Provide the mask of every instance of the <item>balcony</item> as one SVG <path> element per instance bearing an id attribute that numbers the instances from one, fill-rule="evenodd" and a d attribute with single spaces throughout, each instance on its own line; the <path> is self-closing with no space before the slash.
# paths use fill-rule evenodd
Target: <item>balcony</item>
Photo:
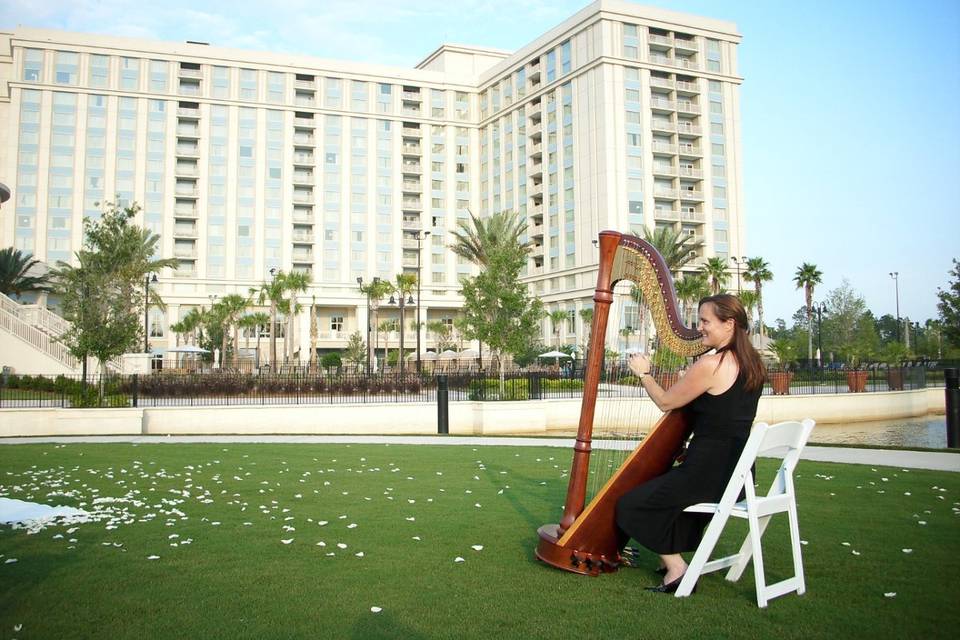
<path id="1" fill-rule="evenodd" d="M 544 246 L 541 242 L 541 244 L 535 244 L 531 247 L 530 251 L 529 256 L 534 259 L 540 258 L 542 259 L 544 255 Z"/>
<path id="2" fill-rule="evenodd" d="M 309 80 L 297 78 L 294 83 L 295 88 L 316 89 L 316 83 L 314 79 Z"/>
<path id="3" fill-rule="evenodd" d="M 419 231 L 423 228 L 419 217 L 408 216 L 404 216 L 402 223 L 402 229 L 410 231 Z"/>
<path id="4" fill-rule="evenodd" d="M 663 55 L 654 53 L 650 53 L 650 61 L 651 63 L 669 66 L 673 64 L 673 59 L 668 56 Z"/>
<path id="5" fill-rule="evenodd" d="M 190 96 L 200 96 L 200 81 L 196 80 L 181 80 L 179 84 L 179 95 Z"/>
<path id="6" fill-rule="evenodd" d="M 686 113 L 692 113 L 699 114 L 700 110 L 699 105 L 695 102 L 687 100 L 680 100 L 676 102 L 677 110 Z"/>
<path id="7" fill-rule="evenodd" d="M 681 166 L 678 174 L 682 177 L 696 178 L 699 179 L 703 177 L 703 172 L 699 169 L 691 167 L 685 167 Z"/>
<path id="8" fill-rule="evenodd" d="M 695 82 L 677 80 L 675 85 L 678 92 L 695 93 L 700 93 L 699 83 Z"/>
<path id="9" fill-rule="evenodd" d="M 200 111 L 199 108 L 178 107 L 177 114 L 179 118 L 192 119 L 199 119 L 200 115 Z"/>
<path id="10" fill-rule="evenodd" d="M 706 220 L 705 214 L 703 212 L 695 211 L 681 211 L 681 220 L 684 222 L 691 222 L 704 223 Z"/>
<path id="11" fill-rule="evenodd" d="M 527 146 L 528 153 L 532 158 L 536 157 L 540 157 L 542 154 L 542 142 L 535 142 Z"/>
<path id="12" fill-rule="evenodd" d="M 418 262 L 416 258 L 402 257 L 402 267 L 411 267 L 415 268 L 418 266 Z"/>
<path id="13" fill-rule="evenodd" d="M 672 122 L 663 120 L 654 119 L 651 124 L 651 128 L 654 130 L 661 131 L 672 132 L 676 131 L 676 126 Z"/>
<path id="14" fill-rule="evenodd" d="M 401 243 L 402 249 L 412 249 L 417 250 L 419 245 L 417 240 L 409 238 L 404 238 Z"/>
<path id="15" fill-rule="evenodd" d="M 676 131 L 681 134 L 694 135 L 701 135 L 703 129 L 698 125 L 694 125 L 686 122 L 682 122 L 677 125 Z"/>
<path id="16" fill-rule="evenodd" d="M 200 130 L 198 126 L 189 124 L 182 123 L 177 125 L 176 134 L 178 137 L 191 138 L 200 138 Z"/>
<path id="17" fill-rule="evenodd" d="M 650 85 L 653 86 L 667 88 L 674 88 L 674 81 L 670 79 L 651 76 L 650 81 Z"/>
<path id="18" fill-rule="evenodd" d="M 197 258 L 197 251 L 195 247 L 175 247 L 173 250 L 173 256 L 179 259 L 194 260 Z"/>
<path id="19" fill-rule="evenodd" d="M 648 38 L 651 45 L 659 45 L 669 47 L 673 46 L 673 40 L 670 36 L 666 35 L 653 34 L 649 34 Z"/>
<path id="20" fill-rule="evenodd" d="M 404 181 L 402 185 L 402 190 L 405 192 L 414 192 L 419 193 L 422 189 L 422 183 L 418 181 Z"/>
<path id="21" fill-rule="evenodd" d="M 314 221 L 314 217 L 312 211 L 303 211 L 295 209 L 293 213 L 292 218 L 293 222 L 298 223 L 308 223 L 312 224 Z"/>
<path id="22" fill-rule="evenodd" d="M 297 127 L 315 128 L 316 124 L 314 118 L 298 117 L 294 117 L 294 125 Z"/>
<path id="23" fill-rule="evenodd" d="M 661 110 L 672 111 L 676 109 L 676 103 L 670 100 L 657 97 L 651 98 L 651 108 L 655 110 Z"/>
<path id="24" fill-rule="evenodd" d="M 686 69 L 692 70 L 696 70 L 700 69 L 700 64 L 692 57 L 678 57 L 674 59 L 674 66 Z"/>
<path id="25" fill-rule="evenodd" d="M 677 168 L 670 164 L 659 164 L 655 163 L 653 167 L 653 174 L 658 175 L 672 176 L 676 176 L 677 172 Z"/>
<path id="26" fill-rule="evenodd" d="M 536 123 L 530 124 L 527 128 L 527 135 L 531 137 L 540 136 L 542 132 L 542 125 L 541 121 Z"/>
<path id="27" fill-rule="evenodd" d="M 541 161 L 537 159 L 531 158 L 528 162 L 528 177 L 533 178 L 537 177 L 541 177 L 543 172 L 543 165 Z"/>
<path id="28" fill-rule="evenodd" d="M 296 165 L 314 165 L 315 159 L 314 155 L 311 153 L 295 153 L 293 157 L 293 163 Z"/>
<path id="29" fill-rule="evenodd" d="M 293 180 L 294 184 L 313 185 L 315 181 L 314 174 L 305 172 L 300 172 L 294 171 L 293 176 Z"/>
<path id="30" fill-rule="evenodd" d="M 312 135 L 302 134 L 294 134 L 293 138 L 293 142 L 295 146 L 315 146 L 316 142 L 316 138 Z"/>
<path id="31" fill-rule="evenodd" d="M 417 144 L 404 143 L 402 146 L 402 153 L 405 155 L 419 155 L 422 153 L 422 149 L 421 145 Z"/>
<path id="32" fill-rule="evenodd" d="M 528 189 L 528 195 L 531 197 L 535 197 L 539 196 L 542 200 L 543 190 L 543 185 L 542 181 L 536 181 L 531 183 Z"/>
<path id="33" fill-rule="evenodd" d="M 677 190 L 672 188 L 660 187 L 655 187 L 654 192 L 655 197 L 662 198 L 673 199 L 677 199 L 678 195 Z"/>
<path id="34" fill-rule="evenodd" d="M 295 243 L 308 244 L 312 244 L 314 241 L 314 234 L 311 232 L 299 232 L 295 231 L 292 235 L 292 241 Z"/>
<path id="35" fill-rule="evenodd" d="M 401 107 L 402 105 L 402 112 L 406 114 L 413 115 L 420 115 L 421 111 L 420 103 L 418 102 L 403 101 Z"/>
<path id="36" fill-rule="evenodd" d="M 314 92 L 310 91 L 296 90 L 294 98 L 294 104 L 298 106 L 310 107 L 314 107 L 316 103 Z"/>
<path id="37" fill-rule="evenodd" d="M 675 210 L 663 209 L 654 209 L 654 218 L 655 220 L 676 222 L 680 220 L 680 212 Z"/>
<path id="38" fill-rule="evenodd" d="M 542 204 L 536 204 L 528 207 L 528 211 L 530 219 L 535 219 L 539 218 L 542 223 L 543 209 Z"/>
<path id="39" fill-rule="evenodd" d="M 687 143 L 682 143 L 678 145 L 678 152 L 680 155 L 693 156 L 702 156 L 702 148 L 698 145 L 691 144 Z"/>
<path id="40" fill-rule="evenodd" d="M 192 278 L 196 276 L 196 271 L 192 262 L 181 262 L 176 268 L 174 272 L 174 278 Z"/>
<path id="41" fill-rule="evenodd" d="M 312 251 L 305 252 L 299 251 L 292 251 L 292 262 L 295 263 L 308 264 L 313 262 L 313 255 Z"/>
<path id="42" fill-rule="evenodd" d="M 174 238 L 179 238 L 194 239 L 198 237 L 198 234 L 196 226 L 180 226 L 174 228 L 173 235 Z"/>
<path id="43" fill-rule="evenodd" d="M 686 39 L 675 37 L 673 43 L 674 41 L 674 47 L 678 49 L 682 49 L 692 51 L 699 51 L 699 47 L 696 39 Z"/>
<path id="44" fill-rule="evenodd" d="M 422 102 L 422 97 L 420 91 L 402 91 L 401 95 L 401 99 L 405 101 Z"/>
<path id="45" fill-rule="evenodd" d="M 681 199 L 686 200 L 702 200 L 704 199 L 702 190 L 698 190 L 682 188 L 680 190 L 680 195 Z"/>
<path id="46" fill-rule="evenodd" d="M 402 173 L 406 174 L 417 175 L 422 174 L 422 165 L 418 162 L 419 163 L 414 163 L 402 162 Z"/>
<path id="47" fill-rule="evenodd" d="M 196 208 L 188 208 L 179 206 L 174 208 L 174 217 L 181 219 L 196 219 L 199 217 L 198 212 Z"/>
<path id="48" fill-rule="evenodd" d="M 195 185 L 189 186 L 177 185 L 175 189 L 175 196 L 182 198 L 197 198 L 199 195 L 199 190 Z"/>
<path id="49" fill-rule="evenodd" d="M 402 129 L 402 136 L 407 137 L 411 137 L 422 138 L 422 132 L 419 127 L 411 127 L 403 126 Z"/>
<path id="50" fill-rule="evenodd" d="M 314 195 L 312 191 L 294 190 L 293 197 L 293 201 L 296 203 L 314 203 Z"/>
<path id="51" fill-rule="evenodd" d="M 199 170 L 196 164 L 178 164 L 175 167 L 174 171 L 176 176 L 197 177 L 199 176 Z"/>
<path id="52" fill-rule="evenodd" d="M 541 224 L 528 224 L 528 234 L 531 238 L 534 237 L 542 237 L 544 233 L 544 226 L 541 222 Z"/>
<path id="53" fill-rule="evenodd" d="M 669 154 L 673 154 L 677 153 L 677 146 L 672 144 L 654 141 L 651 146 L 653 153 Z"/>
<path id="54" fill-rule="evenodd" d="M 176 145 L 176 155 L 182 157 L 200 157 L 199 147 L 198 145 Z"/>
<path id="55" fill-rule="evenodd" d="M 422 211 L 423 206 L 421 200 L 415 199 L 404 198 L 402 201 L 401 208 L 406 211 Z"/>

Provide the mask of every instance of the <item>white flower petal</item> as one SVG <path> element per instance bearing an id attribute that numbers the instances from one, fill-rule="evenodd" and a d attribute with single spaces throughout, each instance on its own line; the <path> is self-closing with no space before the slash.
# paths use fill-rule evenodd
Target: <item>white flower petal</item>
<path id="1" fill-rule="evenodd" d="M 147 557 L 148 560 L 156 560 L 160 558 L 161 557 L 156 555 L 152 555 Z"/>
<path id="2" fill-rule="evenodd" d="M 884 596 L 888 598 L 892 598 L 896 596 L 897 595 L 896 592 L 888 592 L 884 593 Z"/>
<path id="3" fill-rule="evenodd" d="M 471 548 L 476 551 L 480 551 L 484 548 L 483 547 L 482 545 L 472 545 L 472 547 Z"/>
<path id="4" fill-rule="evenodd" d="M 378 613 L 382 611 L 382 608 L 377 606 L 372 606 L 370 609 L 370 611 L 374 613 Z"/>
<path id="5" fill-rule="evenodd" d="M 465 559 L 462 557 L 457 556 L 454 560 L 455 563 L 461 563 L 465 562 Z"/>
<path id="6" fill-rule="evenodd" d="M 292 539 L 282 539 L 280 540 L 283 544 L 288 545 L 294 541 L 294 539 L 290 538 Z"/>
<path id="7" fill-rule="evenodd" d="M 903 548 L 902 551 L 903 553 L 908 554 L 913 552 L 913 549 L 911 548 Z"/>

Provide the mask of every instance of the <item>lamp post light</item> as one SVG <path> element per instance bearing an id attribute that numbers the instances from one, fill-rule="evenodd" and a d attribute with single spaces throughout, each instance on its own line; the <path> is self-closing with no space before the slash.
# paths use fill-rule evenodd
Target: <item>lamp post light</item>
<path id="1" fill-rule="evenodd" d="M 421 353 L 421 330 L 420 319 L 421 297 L 421 242 L 432 232 L 428 231 L 423 232 L 417 231 L 417 288 L 416 311 L 416 329 L 417 333 L 416 348 L 417 352 L 416 359 L 416 366 L 418 375 L 422 372 Z M 401 340 L 403 335 L 401 327 Z"/>
<path id="2" fill-rule="evenodd" d="M 900 342 L 901 340 L 901 329 L 900 327 L 901 323 L 899 309 L 899 293 L 898 280 L 899 272 L 889 272 L 890 277 L 894 280 L 895 284 L 896 306 L 897 337 L 897 341 Z"/>
<path id="3" fill-rule="evenodd" d="M 822 348 L 822 315 L 826 310 L 826 304 L 821 302 L 822 303 L 815 303 L 814 307 L 814 311 L 816 311 L 818 320 L 818 355 L 819 353 L 818 364 L 822 364 L 823 355 Z"/>
<path id="4" fill-rule="evenodd" d="M 401 292 L 399 298 L 399 303 L 392 294 L 388 302 L 390 305 L 399 304 L 400 325 L 400 346 L 399 363 L 401 375 L 404 373 L 404 313 L 405 305 L 414 304 L 414 300 L 411 294 L 406 300 L 405 300 Z"/>
<path id="5" fill-rule="evenodd" d="M 371 312 L 369 287 L 365 290 L 363 286 L 363 280 L 362 276 L 358 276 L 356 280 L 361 292 L 366 294 L 367 304 L 367 320 L 366 343 L 366 373 L 369 375 L 371 371 L 371 353 L 370 346 L 371 322 Z M 374 284 L 379 282 L 379 277 L 374 277 L 373 280 Z"/>
<path id="6" fill-rule="evenodd" d="M 158 276 L 154 273 L 145 275 L 144 292 L 145 297 L 144 300 L 145 309 L 144 314 L 144 328 L 145 332 L 144 339 L 144 353 L 150 353 L 149 344 L 149 285 L 158 283 Z"/>

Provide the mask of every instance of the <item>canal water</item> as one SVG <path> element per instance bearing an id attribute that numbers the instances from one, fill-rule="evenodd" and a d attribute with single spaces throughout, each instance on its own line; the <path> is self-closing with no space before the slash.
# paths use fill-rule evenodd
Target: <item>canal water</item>
<path id="1" fill-rule="evenodd" d="M 937 448 L 946 448 L 946 424 L 944 415 L 930 415 L 921 417 L 907 419 L 816 425 L 809 441 L 816 444 L 847 444 Z"/>

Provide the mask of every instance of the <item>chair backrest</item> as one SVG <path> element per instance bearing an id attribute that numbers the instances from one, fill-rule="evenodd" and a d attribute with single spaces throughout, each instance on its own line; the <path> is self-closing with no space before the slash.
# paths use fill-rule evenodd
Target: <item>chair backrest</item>
<path id="1" fill-rule="evenodd" d="M 741 489 L 746 489 L 747 494 L 752 496 L 753 492 L 752 474 L 751 470 L 757 457 L 762 454 L 782 450 L 783 463 L 778 471 L 776 483 L 782 491 L 787 477 L 791 474 L 797 463 L 801 452 L 815 424 L 812 419 L 806 419 L 801 422 L 796 421 L 782 422 L 771 426 L 762 422 L 754 425 L 735 469 L 719 503 L 728 503 L 732 505 L 740 494 Z M 745 482 L 750 477 L 750 483 Z"/>

